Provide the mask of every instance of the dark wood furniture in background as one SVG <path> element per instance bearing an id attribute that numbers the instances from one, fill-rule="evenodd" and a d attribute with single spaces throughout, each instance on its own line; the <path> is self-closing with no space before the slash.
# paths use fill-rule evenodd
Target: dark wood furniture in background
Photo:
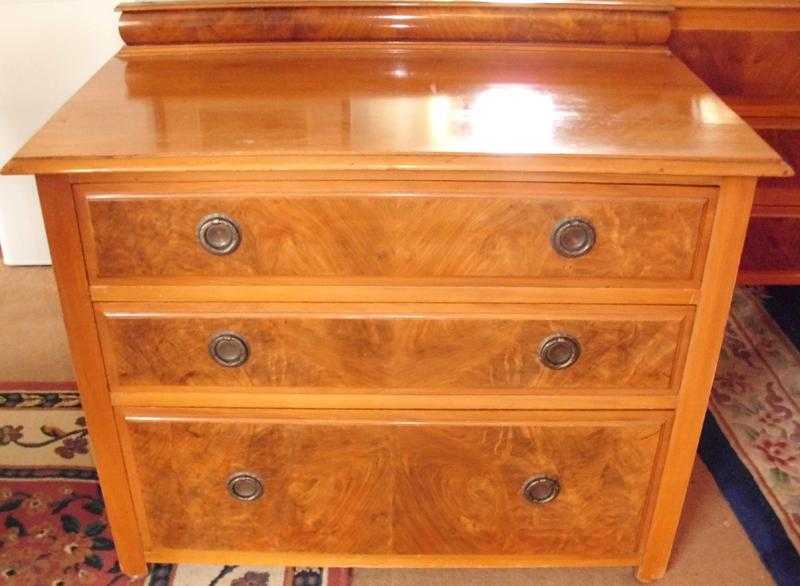
<path id="1" fill-rule="evenodd" d="M 669 43 L 673 51 L 741 116 L 798 171 L 800 167 L 800 0 L 674 0 L 673 29 Z M 759 181 L 739 274 L 739 282 L 745 284 L 800 284 L 800 176 L 788 178 L 766 178 Z"/>

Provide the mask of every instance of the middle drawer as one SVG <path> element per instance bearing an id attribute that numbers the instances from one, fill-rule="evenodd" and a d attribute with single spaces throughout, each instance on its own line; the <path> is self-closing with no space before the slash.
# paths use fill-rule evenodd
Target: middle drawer
<path id="1" fill-rule="evenodd" d="M 555 389 L 571 389 L 570 394 L 674 394 L 678 387 L 693 316 L 692 307 L 656 306 L 454 304 L 203 304 L 97 304 L 97 318 L 110 386 L 114 391 L 142 388 L 255 387 L 275 392 L 433 394 L 552 394 Z"/>

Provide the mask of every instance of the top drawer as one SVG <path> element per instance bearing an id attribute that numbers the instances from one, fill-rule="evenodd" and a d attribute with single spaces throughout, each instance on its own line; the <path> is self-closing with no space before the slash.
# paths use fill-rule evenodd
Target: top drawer
<path id="1" fill-rule="evenodd" d="M 268 182 L 76 185 L 81 226 L 91 281 L 188 281 L 184 278 L 238 278 L 245 282 L 302 282 L 434 284 L 490 283 L 567 285 L 581 278 L 621 286 L 652 282 L 697 282 L 704 259 L 715 195 L 713 188 L 641 185 L 529 183 L 360 181 Z"/>

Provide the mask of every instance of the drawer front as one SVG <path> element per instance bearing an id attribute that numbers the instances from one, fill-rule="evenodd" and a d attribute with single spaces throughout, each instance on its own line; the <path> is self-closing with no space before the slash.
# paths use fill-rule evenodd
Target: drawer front
<path id="1" fill-rule="evenodd" d="M 263 387 L 278 391 L 422 393 L 547 393 L 559 388 L 591 393 L 643 392 L 670 394 L 677 388 L 692 318 L 692 308 L 639 306 L 408 304 L 176 304 L 148 305 L 100 304 L 96 310 L 111 389 L 154 387 Z"/>
<path id="2" fill-rule="evenodd" d="M 120 417 L 128 469 L 147 550 L 180 562 L 180 555 L 166 552 L 192 550 L 269 553 L 274 552 L 416 556 L 450 555 L 628 557 L 637 553 L 650 485 L 669 416 L 663 412 L 587 413 L 549 412 L 441 412 L 211 411 L 187 410 L 172 412 L 141 409 L 125 411 Z"/>
<path id="3" fill-rule="evenodd" d="M 317 280 L 350 283 L 401 282 L 416 283 L 513 280 L 524 282 L 559 280 L 572 284 L 577 277 L 619 281 L 697 281 L 704 259 L 713 189 L 697 187 L 500 183 L 320 182 L 312 183 L 288 183 L 87 185 L 78 187 L 79 211 L 91 280 L 96 284 L 113 280 L 195 283 L 185 278 L 238 278 L 246 282 L 313 282 Z"/>

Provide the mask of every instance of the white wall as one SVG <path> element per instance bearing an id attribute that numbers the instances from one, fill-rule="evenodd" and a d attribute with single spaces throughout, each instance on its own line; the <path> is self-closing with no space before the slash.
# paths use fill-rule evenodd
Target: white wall
<path id="1" fill-rule="evenodd" d="M 99 68 L 122 44 L 117 31 L 118 14 L 113 9 L 120 0 L 0 0 L 0 166 L 13 156 L 16 151 Z M 50 264 L 34 182 L 31 177 L 4 177 L 0 178 L 0 243 L 5 264 Z"/>

